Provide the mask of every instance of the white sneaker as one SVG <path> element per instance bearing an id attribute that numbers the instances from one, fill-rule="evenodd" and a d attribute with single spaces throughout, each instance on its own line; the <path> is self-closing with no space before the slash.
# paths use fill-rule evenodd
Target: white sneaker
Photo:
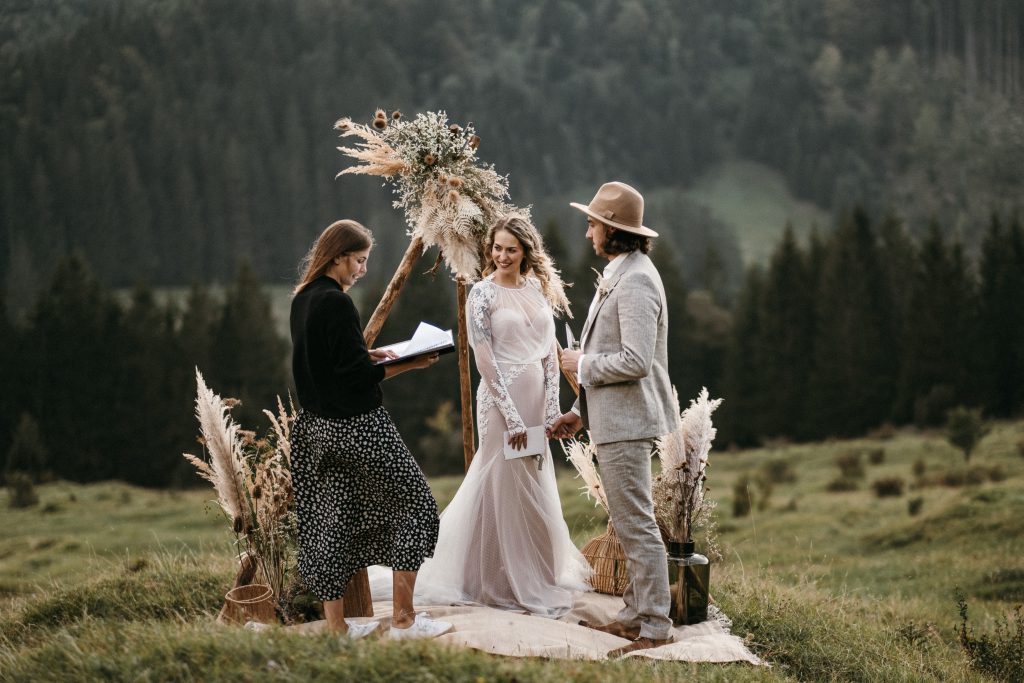
<path id="1" fill-rule="evenodd" d="M 364 623 L 358 623 L 346 618 L 345 622 L 348 627 L 347 638 L 351 640 L 357 640 L 365 637 L 377 629 L 379 625 L 379 621 L 372 621 Z"/>
<path id="2" fill-rule="evenodd" d="M 390 638 L 394 640 L 434 638 L 444 634 L 452 630 L 453 626 L 451 623 L 429 618 L 424 612 L 416 615 L 414 622 L 410 627 L 403 629 L 397 628 L 392 625 L 389 632 Z"/>
<path id="3" fill-rule="evenodd" d="M 244 629 L 256 632 L 260 632 L 271 628 L 270 624 L 263 623 L 250 620 L 244 624 Z"/>

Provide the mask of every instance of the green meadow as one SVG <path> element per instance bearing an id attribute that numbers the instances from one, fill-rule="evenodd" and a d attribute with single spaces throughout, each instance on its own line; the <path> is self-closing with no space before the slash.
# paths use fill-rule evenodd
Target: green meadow
<path id="1" fill-rule="evenodd" d="M 26 509 L 8 509 L 6 490 L 0 496 L 0 680 L 306 680 L 313 676 L 362 681 L 615 681 L 641 679 L 663 681 L 920 681 L 990 681 L 972 667 L 953 630 L 958 621 L 957 589 L 967 598 L 970 625 L 979 634 L 993 633 L 1024 600 L 1024 423 L 996 423 L 968 462 L 939 433 L 893 432 L 875 438 L 732 452 L 713 451 L 708 480 L 716 507 L 717 545 L 722 555 L 712 568 L 713 597 L 733 622 L 733 630 L 773 666 L 625 662 L 577 662 L 504 658 L 427 643 L 395 644 L 380 639 L 353 645 L 327 635 L 300 635 L 281 628 L 258 634 L 213 623 L 235 570 L 228 528 L 208 490 L 152 491 L 112 482 L 84 485 L 57 482 L 38 487 L 40 504 Z M 564 512 L 574 539 L 581 544 L 605 527 L 604 514 L 582 495 L 570 469 L 558 474 Z M 448 477 L 431 481 L 441 506 L 452 497 L 460 478 Z M 839 460 L 860 462 L 844 487 L 836 487 Z M 901 494 L 878 497 L 874 483 L 886 479 L 891 493 L 896 479 L 903 482 Z"/>

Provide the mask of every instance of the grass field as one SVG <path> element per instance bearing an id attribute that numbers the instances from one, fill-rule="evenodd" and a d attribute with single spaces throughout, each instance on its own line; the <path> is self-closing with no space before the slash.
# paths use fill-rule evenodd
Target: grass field
<path id="1" fill-rule="evenodd" d="M 980 483 L 956 487 L 933 485 L 915 488 L 914 462 L 926 481 L 961 478 L 968 471 L 961 455 L 936 434 L 901 432 L 887 438 L 713 453 L 709 473 L 723 559 L 713 565 L 713 595 L 754 650 L 774 664 L 772 668 L 631 661 L 611 663 L 506 659 L 429 644 L 363 643 L 354 648 L 328 636 L 302 636 L 281 630 L 267 636 L 212 624 L 234 570 L 226 524 L 211 503 L 209 490 L 160 493 L 111 482 L 89 485 L 54 483 L 39 487 L 40 505 L 12 511 L 0 493 L 0 680 L 304 680 L 317 675 L 341 680 L 608 681 L 643 679 L 666 681 L 833 680 L 989 680 L 972 670 L 954 635 L 957 587 L 967 596 L 972 626 L 985 633 L 1024 600 L 1024 459 L 1017 449 L 1024 438 L 1024 423 L 999 423 L 980 445 L 969 464 Z M 604 528 L 603 514 L 577 493 L 579 482 L 563 470 L 559 480 L 566 520 L 578 544 Z M 750 515 L 733 516 L 734 484 L 765 470 L 785 474 L 785 461 L 795 480 L 776 482 L 768 498 L 754 485 Z M 828 492 L 825 487 L 838 476 L 837 457 L 861 451 L 864 473 L 853 492 Z M 896 476 L 907 484 L 901 496 L 878 498 L 871 482 Z M 458 486 L 458 477 L 431 481 L 443 507 Z M 910 515 L 910 501 L 919 498 L 917 515 Z"/>

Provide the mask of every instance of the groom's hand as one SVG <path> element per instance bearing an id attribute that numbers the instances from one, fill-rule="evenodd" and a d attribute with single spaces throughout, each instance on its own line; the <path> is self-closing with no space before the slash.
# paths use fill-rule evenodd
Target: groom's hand
<path id="1" fill-rule="evenodd" d="M 561 353 L 561 366 L 564 372 L 570 373 L 574 376 L 577 374 L 579 358 L 582 355 L 580 350 L 564 349 Z"/>
<path id="2" fill-rule="evenodd" d="M 574 412 L 570 411 L 561 415 L 552 425 L 547 431 L 547 437 L 552 438 L 564 439 L 573 437 L 583 426 L 581 417 Z"/>

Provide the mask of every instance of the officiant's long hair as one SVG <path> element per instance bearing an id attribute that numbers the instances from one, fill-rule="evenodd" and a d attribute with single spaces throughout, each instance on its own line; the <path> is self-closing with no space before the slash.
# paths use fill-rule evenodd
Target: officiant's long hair
<path id="1" fill-rule="evenodd" d="M 528 219 L 520 215 L 510 214 L 501 218 L 491 226 L 485 241 L 484 258 L 484 266 L 481 273 L 484 277 L 497 270 L 492 256 L 495 234 L 500 231 L 508 232 L 519 242 L 523 250 L 523 258 L 520 264 L 520 271 L 524 276 L 531 274 L 540 282 L 542 292 L 555 314 L 565 313 L 568 317 L 572 317 L 559 273 L 545 249 L 541 235 Z"/>
<path id="2" fill-rule="evenodd" d="M 326 227 L 301 262 L 299 267 L 300 277 L 293 293 L 298 294 L 310 283 L 325 274 L 336 257 L 372 248 L 374 243 L 371 231 L 356 221 L 348 219 L 341 219 Z"/>

